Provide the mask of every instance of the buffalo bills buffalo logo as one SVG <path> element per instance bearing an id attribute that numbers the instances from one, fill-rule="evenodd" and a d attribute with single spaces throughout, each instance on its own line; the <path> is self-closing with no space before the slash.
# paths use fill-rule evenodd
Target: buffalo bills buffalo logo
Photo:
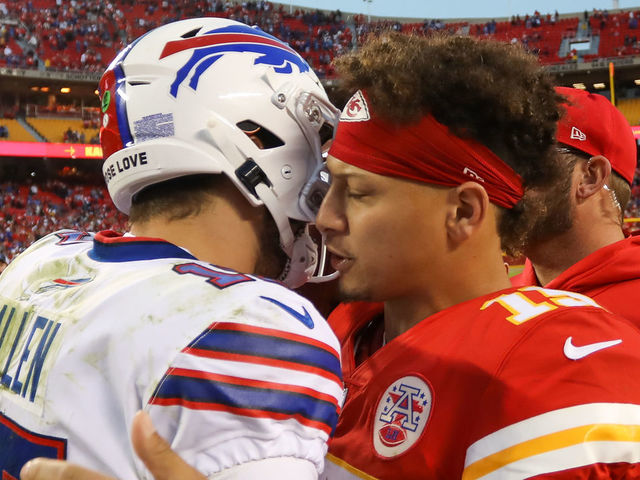
<path id="1" fill-rule="evenodd" d="M 253 52 L 261 55 L 254 60 L 255 65 L 263 64 L 272 66 L 277 73 L 287 74 L 293 72 L 293 64 L 301 73 L 309 70 L 309 65 L 292 49 L 288 45 L 258 29 L 242 25 L 234 25 L 209 31 L 202 35 L 190 38 L 168 42 L 161 53 L 160 59 L 170 56 L 183 51 L 193 49 L 193 53 L 187 62 L 178 71 L 175 79 L 170 88 L 170 94 L 176 98 L 178 89 L 192 71 L 193 73 L 189 82 L 189 87 L 196 91 L 201 75 L 224 55 L 231 52 Z"/>

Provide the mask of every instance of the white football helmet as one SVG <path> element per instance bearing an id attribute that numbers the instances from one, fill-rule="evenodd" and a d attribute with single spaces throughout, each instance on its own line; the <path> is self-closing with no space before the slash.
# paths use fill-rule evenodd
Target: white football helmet
<path id="1" fill-rule="evenodd" d="M 167 24 L 145 34 L 119 53 L 103 75 L 100 84 L 103 117 L 100 137 L 105 159 L 103 173 L 116 208 L 128 214 L 133 196 L 147 186 L 180 176 L 204 173 L 226 174 L 254 206 L 265 205 L 278 226 L 282 248 L 291 259 L 281 279 L 291 287 L 299 286 L 312 275 L 317 259 L 316 247 L 306 233 L 294 238 L 289 219 L 313 222 L 326 188 L 326 175 L 322 170 L 322 144 L 332 137 L 340 113 L 329 101 L 318 79 L 305 60 L 286 44 L 257 28 L 222 18 L 197 18 Z"/>

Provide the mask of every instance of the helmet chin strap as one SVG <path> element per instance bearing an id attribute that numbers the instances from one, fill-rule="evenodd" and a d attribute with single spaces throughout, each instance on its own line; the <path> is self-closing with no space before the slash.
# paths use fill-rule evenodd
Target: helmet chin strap
<path id="1" fill-rule="evenodd" d="M 324 275 L 324 270 L 326 263 L 326 258 L 327 250 L 325 242 L 325 238 L 323 234 L 320 250 L 321 253 L 320 258 L 318 265 L 318 270 L 316 274 L 310 278 L 309 277 L 308 283 L 323 283 L 331 281 L 336 279 L 340 276 L 338 270 L 328 275 Z"/>
<path id="2" fill-rule="evenodd" d="M 254 185 L 256 195 L 263 203 L 268 210 L 279 231 L 281 247 L 289 259 L 278 279 L 290 288 L 296 288 L 307 282 L 312 276 L 316 269 L 318 257 L 316 245 L 311 238 L 306 227 L 296 236 L 292 230 L 289 219 L 282 211 L 278 198 L 275 193 L 267 184 L 261 182 Z M 213 113 L 207 125 L 209 134 L 217 147 L 234 165 L 241 166 L 249 157 L 238 145 L 234 145 L 223 131 L 219 128 L 220 124 L 216 117 Z"/>
<path id="3" fill-rule="evenodd" d="M 306 283 L 315 271 L 317 264 L 317 247 L 309 235 L 307 225 L 296 237 L 292 230 L 289 218 L 280 211 L 277 197 L 271 188 L 261 182 L 255 188 L 257 195 L 269 211 L 276 224 L 280 235 L 281 247 L 288 257 L 288 261 L 283 271 L 278 279 L 290 288 L 296 288 Z"/>
<path id="4" fill-rule="evenodd" d="M 318 247 L 309 234 L 308 225 L 295 236 L 292 230 L 289 218 L 279 212 L 278 201 L 274 192 L 266 184 L 262 183 L 255 186 L 257 194 L 269 211 L 276 224 L 280 234 L 281 246 L 288 257 L 287 263 L 278 279 L 290 288 L 297 288 L 306 283 L 324 283 L 338 278 L 340 272 L 334 272 L 328 275 L 323 275 L 326 262 L 326 248 L 323 236 L 320 262 L 318 262 Z M 314 276 L 318 264 L 320 265 L 318 273 Z"/>

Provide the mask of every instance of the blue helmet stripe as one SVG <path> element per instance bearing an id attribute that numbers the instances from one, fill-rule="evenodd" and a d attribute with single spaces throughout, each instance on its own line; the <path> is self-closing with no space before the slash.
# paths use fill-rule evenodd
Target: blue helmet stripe
<path id="1" fill-rule="evenodd" d="M 116 112 L 119 130 L 123 146 L 125 148 L 133 144 L 133 138 L 129 126 L 128 117 L 126 107 L 125 93 L 126 89 L 126 78 L 121 62 L 115 66 L 114 71 L 116 78 L 115 98 L 116 104 Z"/>

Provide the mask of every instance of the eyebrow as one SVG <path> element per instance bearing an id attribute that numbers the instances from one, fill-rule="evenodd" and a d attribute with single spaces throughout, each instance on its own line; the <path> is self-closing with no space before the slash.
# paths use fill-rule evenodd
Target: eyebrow
<path id="1" fill-rule="evenodd" d="M 332 177 L 340 178 L 349 177 L 362 178 L 366 177 L 366 173 L 353 170 L 350 164 L 346 164 L 337 172 L 333 171 L 330 167 L 328 162 L 327 164 L 327 168 L 329 172 Z"/>
<path id="2" fill-rule="evenodd" d="M 361 173 L 347 170 L 346 172 L 340 172 L 336 173 L 329 170 L 329 172 L 332 177 L 339 178 L 348 178 L 346 177 L 355 178 L 366 178 L 366 174 Z"/>

